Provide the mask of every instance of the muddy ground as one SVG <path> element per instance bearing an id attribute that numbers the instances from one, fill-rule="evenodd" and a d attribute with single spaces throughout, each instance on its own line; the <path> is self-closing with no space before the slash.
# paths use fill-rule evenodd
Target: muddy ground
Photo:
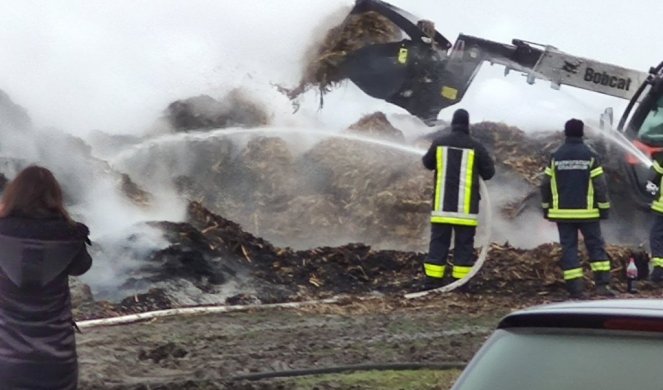
<path id="1" fill-rule="evenodd" d="M 97 389 L 107 388 L 128 389 L 156 388 L 263 389 L 291 388 L 292 379 L 233 380 L 234 377 L 253 373 L 340 366 L 349 364 L 466 361 L 488 333 L 496 317 L 509 310 L 504 302 L 497 302 L 490 312 L 460 309 L 462 303 L 433 299 L 402 307 L 388 301 L 357 302 L 345 305 L 321 305 L 298 310 L 272 310 L 161 319 L 146 323 L 91 329 L 78 337 L 82 388 Z M 463 298 L 466 304 L 481 298 Z"/>
<path id="2" fill-rule="evenodd" d="M 491 244 L 484 265 L 462 292 L 436 293 L 417 299 L 406 299 L 403 294 L 421 289 L 423 276 L 420 265 L 423 253 L 376 250 L 364 244 L 349 244 L 338 247 L 320 247 L 305 251 L 277 247 L 242 230 L 240 226 L 192 202 L 189 207 L 188 223 L 160 223 L 169 234 L 172 245 L 157 253 L 152 260 L 158 267 L 146 276 L 150 280 L 185 280 L 210 294 L 244 273 L 257 288 L 227 297 L 224 307 L 244 309 L 221 314 L 169 317 L 118 326 L 87 328 L 78 337 L 81 368 L 80 379 L 82 389 L 379 389 L 385 386 L 366 384 L 350 387 L 333 379 L 314 386 L 300 385 L 297 377 L 278 377 L 281 372 L 372 364 L 388 368 L 393 364 L 411 364 L 418 365 L 467 362 L 505 314 L 517 308 L 566 299 L 557 263 L 560 247 L 552 242 L 530 250 L 515 248 L 507 244 Z M 75 317 L 81 320 L 181 307 L 170 291 L 153 287 L 148 292 L 128 297 L 117 303 L 76 298 Z M 608 252 L 612 264 L 613 286 L 621 298 L 634 296 L 624 292 L 624 263 L 634 255 L 642 269 L 647 266 L 648 257 L 641 249 L 609 245 Z M 643 280 L 638 282 L 641 292 L 638 296 L 661 296 L 660 292 Z M 299 301 L 300 307 L 287 309 L 265 309 L 265 304 L 280 304 Z M 270 372 L 275 377 L 254 380 L 240 377 Z M 452 384 L 445 382 L 418 389 L 447 389 Z M 309 303 L 334 297 L 342 297 L 334 304 Z M 592 291 L 590 273 L 586 277 L 588 292 Z M 586 266 L 587 254 L 581 251 L 583 261 Z"/>
<path id="3" fill-rule="evenodd" d="M 339 304 L 305 306 L 299 309 L 254 310 L 210 315 L 195 315 L 165 318 L 126 325 L 86 329 L 77 338 L 81 365 L 80 382 L 82 389 L 286 389 L 297 388 L 297 377 L 282 377 L 254 380 L 238 378 L 258 373 L 370 364 L 467 362 L 488 336 L 500 318 L 512 310 L 535 304 L 564 300 L 563 294 L 512 297 L 452 292 L 413 300 L 384 297 L 375 297 L 364 301 L 355 299 Z M 342 385 L 329 381 L 316 388 L 323 389 L 342 389 Z M 643 292 L 643 296 L 660 296 L 660 292 L 649 290 Z M 450 385 L 442 383 L 430 389 L 446 389 Z M 369 385 L 359 389 L 378 389 Z M 628 294 L 619 294 L 623 298 L 634 297 Z"/>
<path id="4" fill-rule="evenodd" d="M 191 202 L 186 223 L 157 223 L 166 233 L 172 245 L 158 252 L 148 261 L 142 273 L 144 280 L 173 288 L 153 288 L 146 292 L 127 297 L 119 302 L 97 301 L 74 294 L 76 320 L 82 320 L 182 307 L 174 294 L 182 280 L 211 295 L 231 282 L 245 278 L 251 281 L 252 289 L 228 297 L 220 304 L 231 309 L 230 313 L 159 318 L 132 324 L 84 329 L 78 340 L 81 367 L 80 380 L 82 389 L 344 389 L 349 387 L 332 379 L 311 387 L 299 387 L 297 377 L 279 377 L 280 372 L 369 364 L 386 365 L 410 363 L 416 365 L 467 362 L 505 314 L 517 308 L 567 299 L 557 262 L 561 246 L 552 242 L 529 250 L 514 248 L 507 243 L 490 245 L 483 267 L 470 281 L 463 292 L 433 293 L 419 299 L 405 299 L 404 294 L 422 289 L 421 253 L 374 249 L 364 244 L 349 244 L 338 247 L 320 247 L 304 251 L 278 247 L 245 231 L 237 224 L 211 212 L 198 203 Z M 625 292 L 624 265 L 633 256 L 641 269 L 640 277 L 645 280 L 649 258 L 642 248 L 608 245 L 608 253 L 612 266 L 612 286 L 621 298 L 634 297 Z M 661 297 L 661 292 L 641 279 L 639 297 Z M 280 304 L 297 301 L 302 307 L 287 309 L 265 309 L 265 304 Z M 252 380 L 240 377 L 268 372 L 278 377 Z M 447 389 L 451 383 L 436 383 L 423 389 Z M 334 297 L 342 297 L 334 304 L 309 303 Z M 357 389 L 380 389 L 369 384 L 350 387 Z M 588 293 L 592 291 L 591 273 L 586 275 Z M 583 249 L 581 257 L 588 271 L 587 256 Z M 243 310 L 234 311 L 238 304 Z"/>

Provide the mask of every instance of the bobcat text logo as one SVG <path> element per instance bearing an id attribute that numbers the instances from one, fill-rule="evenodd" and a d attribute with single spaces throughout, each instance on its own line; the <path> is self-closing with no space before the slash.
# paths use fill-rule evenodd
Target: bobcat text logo
<path id="1" fill-rule="evenodd" d="M 592 67 L 587 67 L 585 72 L 584 79 L 586 81 L 590 81 L 596 84 L 598 84 L 621 90 L 629 90 L 631 82 L 631 78 L 625 78 L 611 75 L 604 71 L 602 72 L 596 72 Z"/>

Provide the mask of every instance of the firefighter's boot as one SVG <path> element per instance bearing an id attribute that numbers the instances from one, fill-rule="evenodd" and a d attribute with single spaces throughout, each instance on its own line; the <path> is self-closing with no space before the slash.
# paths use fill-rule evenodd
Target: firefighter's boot
<path id="1" fill-rule="evenodd" d="M 580 278 L 569 280 L 566 281 L 566 288 L 568 292 L 571 299 L 586 299 L 587 296 L 584 290 L 584 281 Z"/>
<path id="2" fill-rule="evenodd" d="M 653 269 L 650 276 L 650 280 L 658 287 L 663 287 L 663 267 L 659 267 L 657 266 L 653 268 Z"/>
<path id="3" fill-rule="evenodd" d="M 610 272 L 605 271 L 594 272 L 594 276 L 596 284 L 596 294 L 601 296 L 608 297 L 613 297 L 617 295 L 611 288 L 609 284 L 610 276 Z"/>
<path id="4" fill-rule="evenodd" d="M 465 283 L 460 286 L 455 288 L 453 291 L 461 293 L 469 293 L 471 292 L 470 288 L 470 284 L 469 281 L 466 281 Z M 452 283 L 462 279 L 459 278 L 452 278 L 450 282 L 451 283 Z"/>
<path id="5" fill-rule="evenodd" d="M 445 285 L 444 279 L 442 278 L 438 278 L 426 277 L 424 283 L 423 291 L 424 290 L 431 290 L 442 287 Z"/>
<path id="6" fill-rule="evenodd" d="M 597 285 L 596 288 L 596 294 L 600 296 L 609 297 L 615 297 L 616 295 L 615 291 L 608 285 L 606 284 L 602 284 L 604 285 Z"/>

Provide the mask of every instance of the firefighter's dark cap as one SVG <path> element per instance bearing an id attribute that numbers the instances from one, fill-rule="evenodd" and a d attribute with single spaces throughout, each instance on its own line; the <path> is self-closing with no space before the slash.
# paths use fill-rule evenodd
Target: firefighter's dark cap
<path id="1" fill-rule="evenodd" d="M 572 118 L 565 123 L 564 134 L 568 137 L 584 137 L 584 122 L 578 119 Z"/>
<path id="2" fill-rule="evenodd" d="M 469 114 L 466 110 L 462 109 L 458 109 L 454 112 L 451 123 L 453 125 L 464 125 L 468 126 L 469 124 Z"/>

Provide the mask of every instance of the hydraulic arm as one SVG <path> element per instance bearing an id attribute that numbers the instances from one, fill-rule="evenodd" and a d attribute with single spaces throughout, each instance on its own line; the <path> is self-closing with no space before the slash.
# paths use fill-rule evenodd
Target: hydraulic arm
<path id="1" fill-rule="evenodd" d="M 379 0 L 358 0 L 350 15 L 356 15 L 366 12 L 376 12 L 393 22 L 406 34 L 407 38 L 400 41 L 370 45 L 349 53 L 340 64 L 341 73 L 369 95 L 396 104 L 428 123 L 434 123 L 440 110 L 461 101 L 484 61 L 505 66 L 505 75 L 513 70 L 524 74 L 528 83 L 532 84 L 537 79 L 548 80 L 553 88 L 558 89 L 563 84 L 630 100 L 648 77 L 647 73 L 568 54 L 548 45 L 542 45 L 515 39 L 510 45 L 468 35 L 460 34 L 453 45 L 435 29 L 432 22 L 417 19 L 405 11 Z"/>
<path id="2" fill-rule="evenodd" d="M 659 157 L 663 151 L 663 63 L 644 72 L 565 53 L 552 46 L 516 39 L 509 44 L 492 41 L 468 35 L 460 34 L 453 44 L 436 30 L 433 22 L 419 18 L 380 0 L 358 0 L 344 24 L 355 31 L 358 26 L 381 26 L 375 32 L 389 30 L 386 26 L 394 27 L 400 34 L 389 40 L 367 40 L 365 35 L 371 29 L 360 29 L 356 42 L 366 43 L 347 50 L 347 46 L 335 46 L 333 52 L 340 55 L 320 58 L 334 58 L 338 60 L 330 63 L 337 71 L 335 80 L 348 78 L 368 95 L 398 105 L 430 125 L 436 125 L 439 111 L 461 101 L 483 63 L 498 64 L 505 67 L 505 75 L 512 71 L 522 73 L 530 85 L 538 79 L 547 81 L 555 90 L 565 85 L 630 100 L 615 129 L 645 156 L 645 162 Z M 628 152 L 619 150 L 619 160 L 630 184 L 634 189 L 635 200 L 645 209 L 651 201 L 651 195 L 646 192 L 644 185 L 650 173 L 648 166 Z M 601 122 L 612 121 L 612 112 L 609 108 L 601 117 Z M 364 18 L 371 23 L 357 23 Z"/>

